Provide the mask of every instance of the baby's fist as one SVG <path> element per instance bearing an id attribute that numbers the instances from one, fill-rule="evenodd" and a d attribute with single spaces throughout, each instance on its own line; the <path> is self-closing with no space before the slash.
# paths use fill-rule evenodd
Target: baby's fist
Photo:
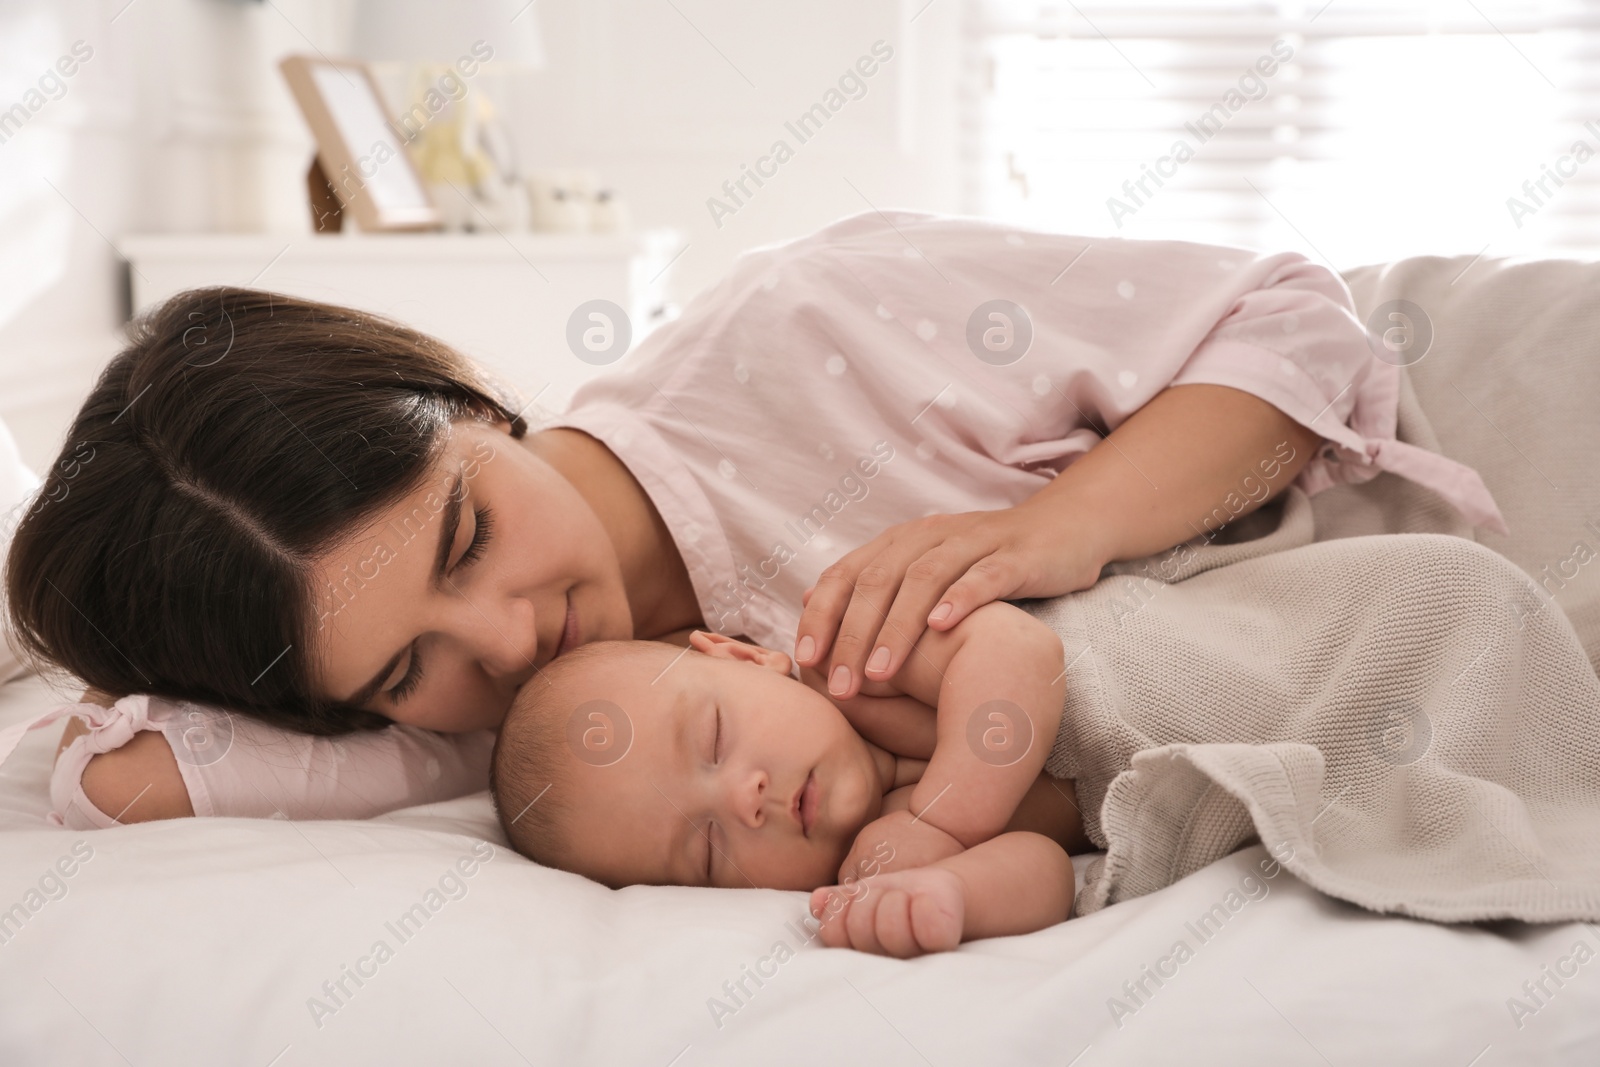
<path id="1" fill-rule="evenodd" d="M 925 821 L 919 821 L 907 810 L 898 810 L 879 817 L 861 830 L 840 869 L 840 881 L 850 881 L 892 871 L 927 866 L 964 851 L 959 841 Z"/>
<path id="2" fill-rule="evenodd" d="M 925 867 L 879 875 L 840 887 L 823 887 L 813 891 L 809 905 L 813 916 L 823 921 L 819 932 L 825 945 L 843 947 L 905 959 L 925 953 L 952 950 L 960 943 L 964 919 L 963 882 L 951 871 L 936 867 Z"/>

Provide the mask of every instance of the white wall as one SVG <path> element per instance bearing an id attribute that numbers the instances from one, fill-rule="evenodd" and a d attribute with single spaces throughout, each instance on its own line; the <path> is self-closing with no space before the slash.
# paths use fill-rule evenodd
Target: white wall
<path id="1" fill-rule="evenodd" d="M 303 228 L 300 177 L 309 142 L 271 63 L 277 54 L 306 47 L 299 31 L 324 36 L 340 30 L 339 11 L 311 0 L 274 0 L 274 6 L 219 0 L 84 0 L 11 0 L 0 7 L 0 110 L 28 100 L 27 92 L 78 42 L 93 55 L 0 148 L 0 414 L 14 430 L 28 463 L 40 470 L 52 460 L 68 423 L 98 369 L 117 350 L 125 310 L 123 267 L 109 242 L 129 232 Z"/>
<path id="2" fill-rule="evenodd" d="M 675 269 L 684 296 L 717 278 L 739 250 L 803 234 L 835 219 L 877 205 L 955 211 L 958 205 L 957 100 L 959 0 L 924 5 L 927 0 L 808 0 L 806 4 L 744 3 L 714 0 L 542 0 L 538 8 L 550 58 L 546 69 L 520 80 L 508 103 L 518 145 L 530 166 L 592 166 L 624 192 L 641 224 L 675 226 L 686 230 L 689 246 Z M 847 102 L 814 137 L 802 144 L 783 125 L 814 105 L 878 39 L 893 50 L 893 58 L 866 81 L 866 95 Z M 718 226 L 705 203 L 782 138 L 796 153 L 761 187 Z"/>
<path id="3" fill-rule="evenodd" d="M 680 299 L 716 278 L 743 248 L 802 234 L 842 215 L 875 206 L 957 210 L 956 77 L 960 4 L 917 0 L 822 0 L 804 5 L 707 0 L 542 0 L 537 9 L 549 62 L 541 72 L 484 76 L 483 87 L 502 103 L 524 165 L 594 168 L 629 200 L 638 227 L 677 226 L 690 244 L 674 269 Z M 129 232 L 306 231 L 303 174 L 312 146 L 274 65 L 287 52 L 346 51 L 351 0 L 7 0 L 0 8 L 0 111 L 30 99 L 46 101 L 0 147 L 0 411 L 36 470 L 49 464 L 92 377 L 117 348 L 125 311 L 121 264 L 109 243 Z M 804 145 L 783 124 L 816 102 L 880 39 L 895 55 Z M 705 202 L 782 138 L 795 156 L 718 227 Z M 27 95 L 78 40 L 94 51 L 53 98 Z"/>

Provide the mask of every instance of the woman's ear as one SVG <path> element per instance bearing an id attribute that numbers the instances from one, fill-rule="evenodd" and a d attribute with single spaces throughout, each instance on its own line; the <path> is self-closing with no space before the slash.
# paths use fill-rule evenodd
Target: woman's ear
<path id="1" fill-rule="evenodd" d="M 786 654 L 748 643 L 718 633 L 696 630 L 691 633 L 689 640 L 690 647 L 711 657 L 752 663 L 787 675 L 791 673 L 792 665 L 790 659 Z"/>

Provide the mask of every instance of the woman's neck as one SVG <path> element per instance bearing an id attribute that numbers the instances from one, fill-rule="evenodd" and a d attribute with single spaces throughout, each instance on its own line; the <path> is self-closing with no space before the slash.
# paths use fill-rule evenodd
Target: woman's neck
<path id="1" fill-rule="evenodd" d="M 588 503 L 607 532 L 619 562 L 637 638 L 655 638 L 683 628 L 705 626 L 693 586 L 675 542 L 655 506 L 628 468 L 600 441 L 583 432 L 568 428 L 555 428 L 528 435 L 525 445 L 566 479 Z"/>

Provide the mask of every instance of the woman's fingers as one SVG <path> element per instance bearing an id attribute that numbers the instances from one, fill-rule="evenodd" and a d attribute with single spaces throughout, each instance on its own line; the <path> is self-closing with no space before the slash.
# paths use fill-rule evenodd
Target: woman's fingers
<path id="1" fill-rule="evenodd" d="M 927 624 L 937 630 L 947 632 L 973 611 L 993 601 L 1016 595 L 1021 587 L 1019 568 L 1008 555 L 996 552 L 976 560 L 953 582 L 947 587 L 927 616 Z"/>
<path id="2" fill-rule="evenodd" d="M 848 553 L 822 572 L 817 581 L 803 597 L 804 609 L 798 626 L 794 658 L 801 666 L 819 666 L 826 662 L 839 625 L 855 592 L 856 575 L 865 560 L 870 560 L 876 554 L 884 537 L 880 537 Z"/>
<path id="3" fill-rule="evenodd" d="M 948 540 L 928 551 L 909 564 L 891 608 L 879 632 L 864 668 L 866 678 L 883 681 L 896 674 L 928 626 L 930 615 L 936 604 L 947 599 L 947 590 L 981 554 L 961 540 Z"/>
<path id="4" fill-rule="evenodd" d="M 850 698 L 857 694 L 865 677 L 865 669 L 877 645 L 889 609 L 898 590 L 902 572 L 885 553 L 864 567 L 858 575 L 853 595 L 845 610 L 832 646 L 827 669 L 828 693 L 836 699 Z"/>
<path id="5" fill-rule="evenodd" d="M 828 694 L 838 700 L 856 696 L 863 680 L 883 681 L 895 675 L 927 628 L 946 632 L 979 607 L 994 600 L 1016 595 L 1051 595 L 1092 585 L 1098 569 L 1088 548 L 1069 540 L 1041 538 L 1038 515 L 1015 508 L 992 512 L 934 516 L 898 525 L 843 557 L 824 572 L 806 598 L 797 634 L 795 658 L 803 667 L 815 667 L 824 674 Z M 1065 558 L 1041 569 L 1039 555 L 1043 544 Z"/>

